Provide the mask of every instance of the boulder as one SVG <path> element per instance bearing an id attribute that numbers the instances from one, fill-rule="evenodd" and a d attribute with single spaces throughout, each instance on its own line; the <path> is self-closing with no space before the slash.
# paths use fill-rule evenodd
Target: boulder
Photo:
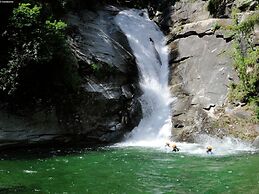
<path id="1" fill-rule="evenodd" d="M 234 69 L 232 63 L 232 46 L 234 33 L 228 30 L 230 25 L 233 25 L 231 18 L 231 12 L 232 8 L 238 6 L 245 10 L 254 10 L 254 6 L 258 2 L 244 0 L 230 0 L 216 1 L 212 0 L 208 1 L 198 0 L 196 1 L 183 0 L 177 1 L 162 12 L 157 12 L 156 16 L 154 19 L 166 33 L 168 38 L 168 46 L 171 53 L 169 65 L 171 69 L 170 74 L 170 84 L 172 95 L 177 98 L 176 102 L 172 105 L 173 138 L 179 141 L 195 141 L 197 135 L 202 134 L 209 134 L 221 137 L 225 135 L 230 135 L 250 141 L 258 135 L 255 129 L 255 124 L 251 121 L 255 113 L 242 109 L 233 111 L 231 115 L 226 112 L 220 110 L 227 106 L 227 98 L 230 85 L 239 81 L 237 73 Z M 243 21 L 247 17 L 256 11 L 247 11 L 239 14 L 239 21 Z M 256 46 L 258 44 L 258 27 L 256 24 L 254 32 L 251 37 Z"/>

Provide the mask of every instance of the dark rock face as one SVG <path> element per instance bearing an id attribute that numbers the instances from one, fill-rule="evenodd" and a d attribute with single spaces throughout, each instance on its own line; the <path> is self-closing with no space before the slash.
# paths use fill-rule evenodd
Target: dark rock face
<path id="1" fill-rule="evenodd" d="M 81 102 L 88 104 L 85 110 L 80 109 L 79 113 L 84 130 L 87 129 L 91 135 L 89 136 L 104 142 L 111 142 L 125 133 L 125 131 L 133 129 L 138 123 L 141 117 L 141 109 L 140 104 L 137 99 L 138 87 L 138 72 L 134 57 L 128 44 L 126 36 L 120 30 L 113 20 L 119 10 L 114 7 L 109 7 L 95 12 L 85 10 L 76 15 L 72 14 L 68 14 L 67 19 L 68 23 L 71 24 L 73 30 L 70 35 L 70 42 L 75 54 L 79 60 L 80 69 L 84 69 L 88 66 L 94 63 L 101 64 L 104 71 L 103 73 L 101 68 L 97 74 L 84 75 L 85 80 L 83 85 L 85 98 Z"/>
<path id="2" fill-rule="evenodd" d="M 82 63 L 90 64 L 95 62 L 99 63 L 103 62 L 107 65 L 116 67 L 120 72 L 125 73 L 136 73 L 136 66 L 125 36 L 120 30 L 118 26 L 113 22 L 114 16 L 120 11 L 114 7 L 108 7 L 104 10 L 94 11 L 83 10 L 76 14 L 71 13 L 66 15 L 66 20 L 70 26 L 70 42 L 77 57 Z"/>
<path id="3" fill-rule="evenodd" d="M 80 73 L 83 80 L 81 88 L 77 93 L 65 93 L 64 96 L 58 96 L 50 102 L 46 103 L 42 103 L 39 99 L 32 103 L 28 102 L 28 105 L 23 105 L 7 104 L 1 103 L 0 114 L 0 147 L 7 146 L 25 145 L 55 142 L 53 143 L 97 144 L 109 143 L 118 141 L 128 131 L 132 130 L 139 122 L 142 116 L 141 106 L 137 98 L 139 94 L 137 67 L 126 38 L 119 28 L 114 24 L 113 19 L 118 11 L 115 7 L 91 11 L 87 10 L 83 10 L 77 13 L 71 13 L 66 16 L 66 20 L 69 25 L 69 41 L 72 49 L 75 55 Z M 101 69 L 95 70 L 91 69 L 91 65 L 96 65 Z"/>

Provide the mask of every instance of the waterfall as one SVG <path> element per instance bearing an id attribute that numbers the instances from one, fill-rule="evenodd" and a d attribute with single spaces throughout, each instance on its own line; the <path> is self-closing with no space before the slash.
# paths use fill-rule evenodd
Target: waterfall
<path id="1" fill-rule="evenodd" d="M 168 76 L 169 72 L 168 67 L 168 50 L 166 46 L 166 41 L 164 36 L 157 25 L 152 21 L 150 20 L 146 11 L 133 9 L 121 11 L 116 17 L 115 21 L 127 37 L 129 43 L 137 62 L 140 75 L 140 86 L 144 94 L 140 98 L 141 106 L 142 104 L 143 118 L 139 124 L 129 135 L 124 142 L 128 145 L 151 146 L 164 144 L 166 139 L 170 138 L 171 132 L 171 109 L 170 105 L 173 99 L 170 95 L 168 84 Z"/>
<path id="2" fill-rule="evenodd" d="M 143 117 L 139 124 L 126 138 L 124 142 L 117 145 L 122 146 L 140 146 L 159 147 L 164 149 L 165 141 L 168 140 L 171 135 L 171 130 L 172 126 L 171 121 L 171 105 L 174 99 L 170 95 L 170 91 L 168 85 L 168 76 L 169 72 L 168 65 L 168 50 L 167 50 L 165 37 L 156 24 L 150 20 L 146 11 L 133 9 L 121 11 L 116 17 L 115 21 L 127 37 L 130 46 L 135 56 L 139 71 L 140 77 L 140 86 L 144 94 L 140 98 L 143 113 Z M 201 135 L 199 140 L 197 138 L 198 144 L 194 143 L 177 142 L 181 152 L 185 153 L 206 155 L 206 146 L 212 145 L 216 155 L 223 155 L 237 153 L 244 151 L 252 151 L 253 149 L 250 145 L 245 142 L 240 141 L 234 138 L 227 137 L 222 139 L 217 138 L 206 135 Z"/>

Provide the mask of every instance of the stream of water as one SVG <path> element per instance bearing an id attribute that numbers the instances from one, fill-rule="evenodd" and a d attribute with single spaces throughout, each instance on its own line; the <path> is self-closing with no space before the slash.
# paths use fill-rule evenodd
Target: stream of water
<path id="1" fill-rule="evenodd" d="M 159 145 L 169 138 L 171 134 L 170 132 L 171 126 L 171 108 L 170 104 L 172 103 L 173 99 L 170 94 L 168 83 L 168 76 L 169 72 L 168 67 L 168 51 L 166 45 L 166 40 L 163 34 L 155 23 L 150 20 L 145 10 L 136 10 L 132 9 L 122 11 L 117 15 L 115 20 L 126 36 L 133 52 L 136 58 L 140 75 L 140 86 L 143 92 L 140 100 L 142 105 L 143 118 L 138 126 L 130 134 L 123 143 L 125 145 L 140 145 L 144 146 L 155 145 Z"/>

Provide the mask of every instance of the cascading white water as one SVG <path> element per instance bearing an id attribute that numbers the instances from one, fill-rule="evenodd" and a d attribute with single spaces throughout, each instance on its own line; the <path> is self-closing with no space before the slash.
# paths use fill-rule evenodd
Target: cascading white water
<path id="1" fill-rule="evenodd" d="M 143 94 L 140 99 L 141 101 L 143 113 L 143 118 L 140 123 L 129 135 L 124 142 L 123 142 L 116 146 L 138 146 L 159 147 L 165 150 L 165 141 L 169 138 L 172 125 L 171 122 L 171 104 L 173 99 L 170 95 L 168 84 L 168 76 L 169 72 L 168 67 L 168 51 L 165 45 L 166 40 L 163 34 L 155 23 L 150 20 L 147 13 L 142 10 L 131 9 L 122 11 L 115 18 L 116 22 L 127 37 L 131 48 L 136 58 L 136 60 L 140 74 L 140 84 Z M 204 135 L 198 140 L 199 144 L 187 143 L 177 143 L 182 153 L 199 154 L 200 155 L 206 154 L 206 148 L 208 145 L 212 145 L 217 156 L 218 155 L 223 155 L 237 153 L 244 151 L 252 151 L 254 150 L 250 145 L 236 139 L 227 137 L 223 139 L 208 136 Z"/>
<path id="2" fill-rule="evenodd" d="M 165 37 L 156 24 L 150 20 L 146 11 L 133 9 L 121 11 L 115 18 L 116 22 L 125 34 L 134 53 L 140 74 L 140 86 L 143 92 L 140 100 L 142 105 L 143 117 L 138 127 L 135 128 L 126 140 L 126 144 L 152 146 L 159 144 L 164 144 L 165 140 L 170 136 L 171 122 L 171 110 L 170 105 L 172 101 L 168 85 L 168 50 L 167 50 Z"/>

